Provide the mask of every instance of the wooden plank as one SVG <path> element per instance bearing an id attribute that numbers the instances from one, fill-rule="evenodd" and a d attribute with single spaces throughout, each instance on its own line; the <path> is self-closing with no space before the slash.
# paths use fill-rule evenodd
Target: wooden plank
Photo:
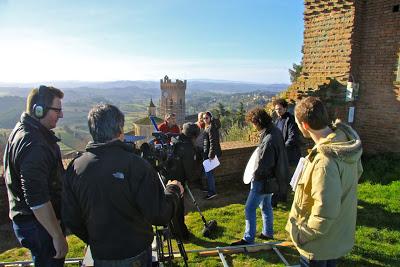
<path id="1" fill-rule="evenodd" d="M 252 253 L 264 250 L 269 250 L 273 249 L 274 246 L 287 247 L 292 247 L 294 243 L 286 241 L 285 241 L 283 242 L 269 242 L 257 244 L 249 245 L 237 246 L 219 247 L 219 250 L 215 249 L 198 252 L 200 256 L 214 256 L 218 255 L 218 251 L 223 253 L 224 254 L 248 253 Z"/>

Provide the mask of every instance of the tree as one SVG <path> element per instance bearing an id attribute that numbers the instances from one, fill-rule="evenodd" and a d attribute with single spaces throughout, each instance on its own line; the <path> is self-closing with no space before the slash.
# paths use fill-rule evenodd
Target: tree
<path id="1" fill-rule="evenodd" d="M 245 122 L 245 115 L 246 111 L 245 111 L 243 102 L 240 102 L 238 110 L 237 109 L 235 116 L 236 114 L 235 119 L 236 123 L 241 127 L 243 127 Z"/>
<path id="2" fill-rule="evenodd" d="M 297 79 L 301 74 L 303 66 L 301 62 L 300 64 L 293 63 L 293 65 L 292 69 L 289 69 L 290 80 L 291 82 L 295 82 Z"/>
<path id="3" fill-rule="evenodd" d="M 220 116 L 226 116 L 226 110 L 224 106 L 221 102 L 218 102 L 218 109 Z"/>

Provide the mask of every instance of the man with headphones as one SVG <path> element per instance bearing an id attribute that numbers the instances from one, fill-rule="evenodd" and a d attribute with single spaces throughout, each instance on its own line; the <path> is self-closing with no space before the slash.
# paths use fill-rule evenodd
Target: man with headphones
<path id="1" fill-rule="evenodd" d="M 4 160 L 5 178 L 8 194 L 10 211 L 9 216 L 12 221 L 15 234 L 22 246 L 30 250 L 35 266 L 63 266 L 68 247 L 60 220 L 61 208 L 61 179 L 64 174 L 64 170 L 61 159 L 60 149 L 57 143 L 59 140 L 51 129 L 55 128 L 59 118 L 63 117 L 61 101 L 64 95 L 62 91 L 53 87 L 42 86 L 32 89 L 27 98 L 26 110 L 22 115 L 10 135 L 6 146 Z"/>

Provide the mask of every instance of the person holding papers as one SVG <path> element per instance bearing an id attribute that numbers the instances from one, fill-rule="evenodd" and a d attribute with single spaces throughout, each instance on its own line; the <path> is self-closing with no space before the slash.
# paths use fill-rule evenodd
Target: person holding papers
<path id="1" fill-rule="evenodd" d="M 361 160 L 362 148 L 360 137 L 352 127 L 338 120 L 332 124 L 324 104 L 318 97 L 307 97 L 298 102 L 295 109 L 295 119 L 299 129 L 305 138 L 311 138 L 315 144 L 307 156 L 302 170 L 297 180 L 292 183 L 295 188 L 294 200 L 285 229 L 289 234 L 300 255 L 300 266 L 336 266 L 339 259 L 351 251 L 354 246 L 357 214 L 357 185 L 363 171 Z"/>
<path id="2" fill-rule="evenodd" d="M 250 190 L 246 203 L 245 210 L 245 231 L 243 239 L 232 243 L 231 246 L 245 245 L 254 243 L 256 232 L 256 210 L 259 205 L 262 211 L 263 227 L 262 232 L 258 237 L 262 239 L 273 239 L 273 212 L 271 203 L 272 193 L 287 192 L 288 162 L 284 141 L 280 130 L 274 125 L 270 116 L 263 108 L 255 108 L 246 115 L 246 120 L 253 124 L 260 134 L 260 141 L 258 147 L 257 161 L 254 167 L 254 172 Z"/>
<path id="3" fill-rule="evenodd" d="M 203 159 L 206 161 L 210 161 L 217 160 L 217 158 L 221 156 L 222 153 L 220 145 L 219 134 L 219 129 L 221 125 L 219 120 L 213 118 L 211 111 L 207 111 L 203 116 L 203 120 L 205 124 L 205 127 L 203 141 Z M 208 192 L 205 198 L 208 200 L 213 198 L 217 196 L 216 191 L 215 184 L 215 180 L 213 172 L 213 169 L 205 172 L 207 179 L 207 190 Z"/>

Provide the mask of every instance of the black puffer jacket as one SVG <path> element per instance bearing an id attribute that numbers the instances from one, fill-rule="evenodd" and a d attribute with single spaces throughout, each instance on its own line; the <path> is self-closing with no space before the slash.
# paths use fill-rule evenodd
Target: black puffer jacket
<path id="1" fill-rule="evenodd" d="M 60 214 L 61 210 L 61 181 L 64 174 L 64 170 L 61 159 L 61 154 L 57 142 L 60 141 L 53 132 L 41 125 L 39 121 L 33 118 L 26 113 L 22 113 L 20 121 L 16 125 L 9 138 L 5 151 L 4 161 L 5 165 L 5 179 L 9 197 L 10 215 L 10 219 L 17 219 L 16 216 L 20 219 L 35 219 L 31 207 L 37 206 L 45 203 L 51 201 L 53 207 L 56 214 L 57 218 L 61 218 Z"/>
<path id="2" fill-rule="evenodd" d="M 286 193 L 288 185 L 288 162 L 286 150 L 282 135 L 279 129 L 271 123 L 269 127 L 261 131 L 260 135 L 259 152 L 258 156 L 259 160 L 258 165 L 254 173 L 254 179 L 266 181 L 267 180 L 276 179 L 279 187 L 277 192 L 273 193 Z"/>
<path id="3" fill-rule="evenodd" d="M 62 216 L 65 224 L 76 235 L 91 246 L 92 255 L 95 259 L 110 260 L 115 260 L 133 257 L 145 250 L 150 246 L 153 240 L 152 225 L 166 225 L 171 219 L 176 211 L 179 199 L 179 188 L 174 185 L 167 186 L 165 193 L 156 173 L 147 162 L 134 154 L 131 147 L 118 140 L 109 143 L 101 144 L 89 143 L 85 153 L 71 162 L 67 169 L 65 181 L 63 185 L 63 199 Z"/>
<path id="4" fill-rule="evenodd" d="M 210 126 L 207 127 L 204 132 L 203 143 L 203 159 L 214 158 L 215 156 L 219 157 L 222 155 L 221 146 L 220 148 L 219 129 L 221 128 L 221 124 L 219 119 L 212 119 Z"/>

